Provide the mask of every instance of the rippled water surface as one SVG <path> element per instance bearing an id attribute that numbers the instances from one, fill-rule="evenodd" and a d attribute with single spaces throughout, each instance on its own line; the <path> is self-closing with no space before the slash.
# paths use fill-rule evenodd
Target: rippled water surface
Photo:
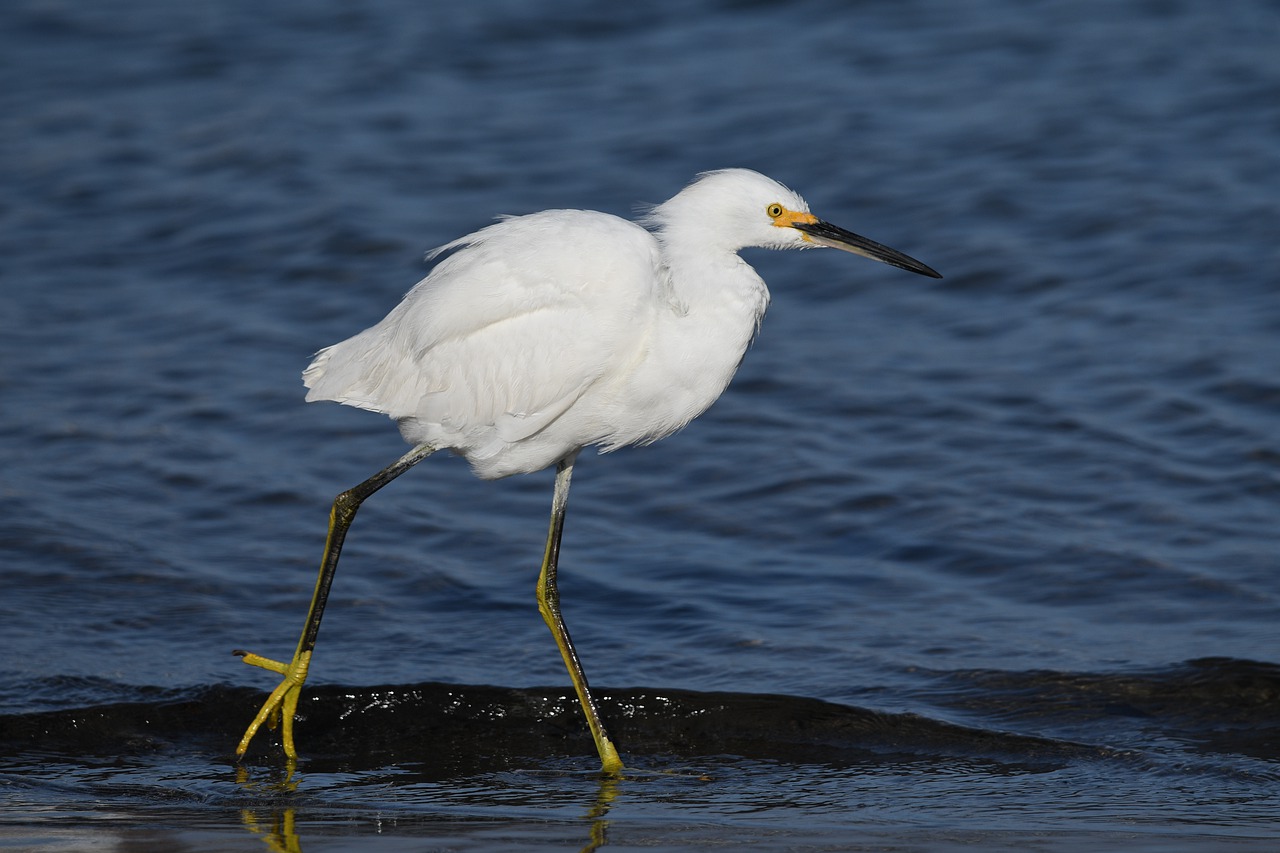
<path id="1" fill-rule="evenodd" d="M 382 850 L 510 849 L 1271 850 L 1280 836 L 1280 524 L 1280 8 L 1274 2 L 678 3 L 379 2 L 17 2 L 0 20 L 0 645 L 0 845 L 17 849 Z M 565 613 L 630 771 L 604 781 L 532 594 L 550 499 L 550 472 L 481 484 L 458 460 L 432 459 L 370 500 L 351 533 L 304 696 L 292 774 L 269 735 L 237 766 L 231 750 L 272 681 L 230 655 L 236 647 L 286 657 L 298 639 L 332 497 L 403 452 L 394 424 L 367 412 L 303 402 L 298 374 L 312 352 L 375 323 L 428 268 L 422 254 L 503 214 L 573 206 L 619 213 L 671 196 L 699 170 L 754 167 L 802 191 L 819 215 L 918 257 L 945 274 L 937 283 L 835 252 L 746 254 L 772 287 L 772 308 L 730 391 L 702 419 L 659 445 L 579 460 L 561 564 Z"/>

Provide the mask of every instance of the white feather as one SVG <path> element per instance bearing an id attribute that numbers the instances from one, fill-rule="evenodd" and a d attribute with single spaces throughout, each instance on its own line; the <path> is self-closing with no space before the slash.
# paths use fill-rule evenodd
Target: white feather
<path id="1" fill-rule="evenodd" d="M 467 458 L 480 477 L 493 478 L 542 469 L 590 445 L 606 450 L 653 441 L 680 429 L 714 402 L 730 381 L 769 303 L 764 281 L 736 254 L 742 247 L 801 248 L 814 246 L 795 228 L 782 226 L 767 212 L 772 204 L 806 215 L 809 207 L 799 195 L 755 172 L 736 169 L 707 173 L 642 219 L 647 228 L 611 215 L 581 210 L 552 210 L 506 219 L 438 248 L 430 257 L 445 256 L 378 325 L 319 352 L 304 374 L 308 401 L 329 400 L 386 414 L 397 421 L 406 441 L 451 449 Z"/>

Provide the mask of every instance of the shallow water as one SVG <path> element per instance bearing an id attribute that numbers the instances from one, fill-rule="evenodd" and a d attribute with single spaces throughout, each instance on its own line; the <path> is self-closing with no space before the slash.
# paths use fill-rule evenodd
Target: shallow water
<path id="1" fill-rule="evenodd" d="M 1275 272 L 1280 256 L 1280 8 L 1262 1 L 1217 8 L 1188 3 L 658 3 L 626 10 L 593 4 L 468 3 L 442 14 L 416 3 L 61 3 L 15 2 L 0 22 L 0 390 L 0 797 L 0 844 L 20 849 L 525 849 L 747 847 L 755 849 L 1273 849 L 1280 801 L 1277 515 L 1280 510 L 1280 311 Z M 229 654 L 240 646 L 280 658 L 297 643 L 331 498 L 403 452 L 393 425 L 367 412 L 303 403 L 298 374 L 311 352 L 376 322 L 426 269 L 421 254 L 504 213 L 577 206 L 619 213 L 669 197 L 700 169 L 755 167 L 801 190 L 821 216 L 917 256 L 947 276 L 937 283 L 836 253 L 747 253 L 774 291 L 771 312 L 729 393 L 685 432 L 652 447 L 579 460 L 560 574 L 565 613 L 631 772 L 603 783 L 531 595 L 550 501 L 550 473 L 480 484 L 459 460 L 431 460 L 369 501 L 353 529 L 322 632 L 297 734 L 303 758 L 290 774 L 269 737 L 238 768 L 230 752 L 271 680 Z"/>

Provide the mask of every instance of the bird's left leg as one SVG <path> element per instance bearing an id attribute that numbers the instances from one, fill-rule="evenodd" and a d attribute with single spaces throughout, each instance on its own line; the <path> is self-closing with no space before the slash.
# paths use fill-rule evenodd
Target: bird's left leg
<path id="1" fill-rule="evenodd" d="M 552 515 L 542 566 L 536 590 L 540 613 L 553 634 L 584 711 L 588 725 L 598 750 L 605 773 L 618 774 L 624 769 L 618 753 L 604 727 L 596 701 L 590 692 L 589 685 L 561 614 L 557 582 L 558 560 L 574 456 L 569 456 L 558 464 L 554 489 Z"/>
<path id="2" fill-rule="evenodd" d="M 331 509 L 328 532 L 322 562 L 302 635 L 292 660 L 287 664 L 241 650 L 234 651 L 248 664 L 279 673 L 284 677 L 268 698 L 248 728 L 236 749 L 237 757 L 243 757 L 251 740 L 263 724 L 269 721 L 272 728 L 277 722 L 282 724 L 282 745 L 287 758 L 296 759 L 297 755 L 293 739 L 293 722 L 302 687 L 307 675 L 321 620 L 347 531 L 363 501 L 435 451 L 435 446 L 423 444 L 416 447 L 394 463 L 358 485 L 338 495 Z"/>

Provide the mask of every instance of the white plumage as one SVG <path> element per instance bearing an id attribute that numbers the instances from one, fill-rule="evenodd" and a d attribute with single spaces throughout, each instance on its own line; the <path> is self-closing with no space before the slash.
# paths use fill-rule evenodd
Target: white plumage
<path id="1" fill-rule="evenodd" d="M 434 250 L 430 257 L 450 253 L 378 325 L 321 351 L 304 374 L 308 401 L 329 400 L 386 414 L 397 421 L 407 442 L 448 448 L 467 458 L 477 475 L 487 479 L 544 469 L 581 447 L 599 446 L 604 450 L 657 440 L 683 427 L 717 399 L 733 375 L 769 303 L 769 292 L 760 277 L 735 254 L 742 247 L 802 248 L 820 245 L 795 227 L 780 226 L 766 212 L 772 203 L 798 214 L 808 214 L 808 206 L 799 195 L 756 172 L 736 169 L 707 173 L 643 220 L 653 230 L 605 213 L 558 209 L 506 219 Z"/>
<path id="2" fill-rule="evenodd" d="M 832 246 L 936 278 L 938 273 L 903 254 L 817 219 L 800 196 L 771 179 L 745 169 L 706 173 L 636 224 L 605 213 L 556 209 L 507 219 L 440 247 L 431 256 L 446 256 L 379 324 L 319 352 L 304 374 L 308 401 L 329 400 L 390 415 L 414 450 L 335 500 L 320 575 L 298 649 L 288 665 L 242 651 L 245 661 L 284 675 L 236 750 L 242 755 L 263 722 L 281 715 L 285 753 L 294 757 L 292 722 L 345 536 L 361 502 L 436 450 L 451 449 L 467 459 L 479 477 L 490 479 L 557 466 L 551 525 L 537 588 L 539 607 L 564 658 L 606 772 L 619 773 L 623 763 L 607 734 L 560 613 L 555 577 L 573 461 L 582 448 L 596 445 L 604 451 L 657 440 L 678 430 L 711 406 L 731 381 L 770 300 L 764 281 L 736 253 L 745 246 L 781 249 Z"/>

